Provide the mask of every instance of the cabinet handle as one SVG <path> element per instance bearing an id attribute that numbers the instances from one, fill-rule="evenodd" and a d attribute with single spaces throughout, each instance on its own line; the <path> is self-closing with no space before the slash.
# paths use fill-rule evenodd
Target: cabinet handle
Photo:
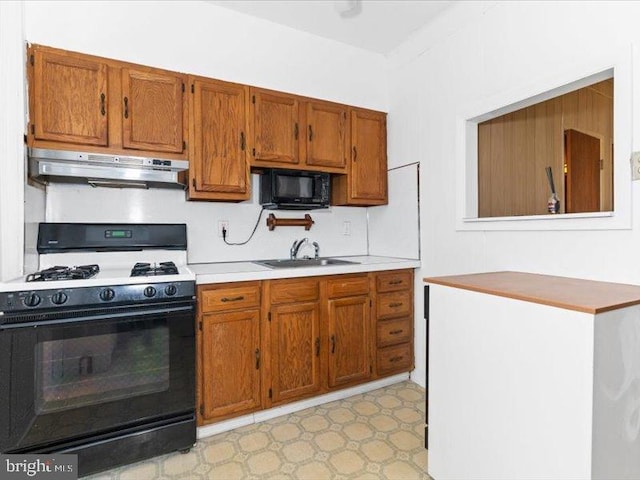
<path id="1" fill-rule="evenodd" d="M 397 362 L 402 360 L 403 358 L 403 356 L 395 356 L 397 357 L 392 357 L 388 360 L 391 362 Z"/>
<path id="2" fill-rule="evenodd" d="M 258 370 L 260 367 L 260 350 L 258 349 L 255 350 L 256 364 L 256 369 Z"/>
<path id="3" fill-rule="evenodd" d="M 389 307 L 394 308 L 402 306 L 404 304 L 401 302 L 393 302 L 395 303 L 391 303 L 390 302 Z"/>
<path id="4" fill-rule="evenodd" d="M 402 333 L 403 331 L 403 329 L 396 329 L 398 330 L 393 330 L 388 333 L 391 335 L 397 335 Z"/>
<path id="5" fill-rule="evenodd" d="M 357 150 L 356 146 L 353 146 L 353 160 L 354 162 L 357 161 Z"/>
<path id="6" fill-rule="evenodd" d="M 389 281 L 389 285 L 398 285 L 403 283 L 403 281 L 401 280 L 391 280 L 393 281 Z"/>
<path id="7" fill-rule="evenodd" d="M 244 132 L 240 132 L 240 146 L 242 151 L 244 151 L 246 146 L 245 137 Z"/>
<path id="8" fill-rule="evenodd" d="M 124 118 L 128 118 L 129 116 L 128 101 L 128 97 L 125 96 L 124 99 Z"/>
<path id="9" fill-rule="evenodd" d="M 105 103 L 106 95 L 103 93 L 101 93 L 100 98 L 100 111 L 102 116 L 105 116 L 106 114 L 106 108 Z"/>
<path id="10" fill-rule="evenodd" d="M 298 140 L 299 134 L 299 129 L 297 121 L 294 125 L 294 136 L 295 140 Z"/>
<path id="11" fill-rule="evenodd" d="M 320 353 L 320 340 L 318 336 L 315 341 L 316 357 L 318 357 Z"/>
<path id="12" fill-rule="evenodd" d="M 308 128 L 309 130 L 309 141 L 312 141 L 313 139 L 313 132 L 312 127 L 310 124 Z"/>
<path id="13" fill-rule="evenodd" d="M 221 300 L 221 302 L 225 302 L 223 303 L 230 302 L 239 301 L 244 299 L 246 297 L 242 296 L 238 296 L 236 297 L 223 297 Z"/>
<path id="14" fill-rule="evenodd" d="M 332 335 L 331 338 L 331 353 L 333 354 L 335 353 L 335 349 L 336 343 L 335 335 Z"/>

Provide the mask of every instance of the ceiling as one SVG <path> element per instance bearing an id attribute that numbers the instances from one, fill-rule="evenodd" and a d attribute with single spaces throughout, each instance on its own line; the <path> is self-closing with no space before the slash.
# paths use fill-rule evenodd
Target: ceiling
<path id="1" fill-rule="evenodd" d="M 454 4 L 456 0 L 228 0 L 207 0 L 213 4 L 264 19 L 296 29 L 382 54 L 389 53 L 407 39 L 416 31 Z"/>

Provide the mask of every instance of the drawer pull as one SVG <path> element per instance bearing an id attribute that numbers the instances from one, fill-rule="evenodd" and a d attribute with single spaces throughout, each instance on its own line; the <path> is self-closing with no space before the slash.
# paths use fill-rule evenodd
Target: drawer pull
<path id="1" fill-rule="evenodd" d="M 396 357 L 392 357 L 388 360 L 391 362 L 396 362 L 400 361 L 405 357 L 401 356 L 394 356 Z"/>
<path id="2" fill-rule="evenodd" d="M 403 333 L 403 329 L 396 329 L 398 330 L 393 330 L 388 333 L 391 335 L 397 335 Z"/>
<path id="3" fill-rule="evenodd" d="M 241 295 L 242 296 L 232 297 L 223 297 L 220 301 L 225 303 L 228 302 L 232 302 L 244 300 L 245 297 Z"/>
<path id="4" fill-rule="evenodd" d="M 332 335 L 331 338 L 331 353 L 333 354 L 335 353 L 336 341 L 335 335 Z"/>
<path id="5" fill-rule="evenodd" d="M 394 302 L 389 304 L 389 307 L 394 308 L 395 308 L 399 307 L 403 305 L 403 302 Z"/>
<path id="6" fill-rule="evenodd" d="M 255 350 L 256 366 L 255 368 L 258 370 L 260 369 L 260 351 L 261 350 L 257 349 Z"/>
<path id="7" fill-rule="evenodd" d="M 401 280 L 393 280 L 388 282 L 390 286 L 391 285 L 398 285 L 403 283 L 403 281 Z"/>

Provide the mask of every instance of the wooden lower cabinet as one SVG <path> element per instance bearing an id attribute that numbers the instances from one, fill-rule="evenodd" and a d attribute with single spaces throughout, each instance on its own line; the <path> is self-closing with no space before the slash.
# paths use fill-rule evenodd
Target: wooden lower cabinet
<path id="1" fill-rule="evenodd" d="M 271 310 L 270 330 L 271 344 L 271 373 L 272 403 L 276 404 L 320 392 L 321 388 L 320 375 L 320 321 L 319 306 L 317 302 L 311 303 L 297 303 L 274 306 Z"/>
<path id="2" fill-rule="evenodd" d="M 333 387 L 352 383 L 370 378 L 372 374 L 369 350 L 370 340 L 370 300 L 368 296 L 359 296 L 329 300 L 329 314 L 327 319 L 329 324 L 329 354 L 328 358 L 329 386 Z"/>
<path id="3" fill-rule="evenodd" d="M 375 277 L 375 311 L 374 315 L 375 331 L 375 370 L 377 376 L 384 376 L 412 370 L 414 366 L 413 341 L 413 270 L 397 270 L 399 271 L 383 272 L 377 273 Z"/>
<path id="4" fill-rule="evenodd" d="M 235 414 L 247 413 L 261 407 L 260 396 L 260 310 L 251 310 L 205 314 L 202 319 L 202 340 L 201 344 L 202 366 L 201 414 L 202 420 L 225 417 Z"/>
<path id="5" fill-rule="evenodd" d="M 198 375 L 199 425 L 210 423 L 299 400 L 413 369 L 413 270 L 398 271 L 203 285 L 198 286 Z"/>

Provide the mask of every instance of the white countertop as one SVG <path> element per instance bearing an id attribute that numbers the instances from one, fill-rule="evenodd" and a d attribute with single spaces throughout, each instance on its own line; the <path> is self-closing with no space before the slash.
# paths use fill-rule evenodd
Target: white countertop
<path id="1" fill-rule="evenodd" d="M 202 284 L 271 279 L 303 277 L 368 272 L 413 268 L 421 267 L 420 260 L 391 257 L 365 256 L 351 256 L 347 257 L 331 257 L 359 263 L 340 265 L 282 268 L 271 268 L 247 261 L 240 262 L 210 263 L 188 264 L 189 269 L 196 274 L 196 284 Z"/>

